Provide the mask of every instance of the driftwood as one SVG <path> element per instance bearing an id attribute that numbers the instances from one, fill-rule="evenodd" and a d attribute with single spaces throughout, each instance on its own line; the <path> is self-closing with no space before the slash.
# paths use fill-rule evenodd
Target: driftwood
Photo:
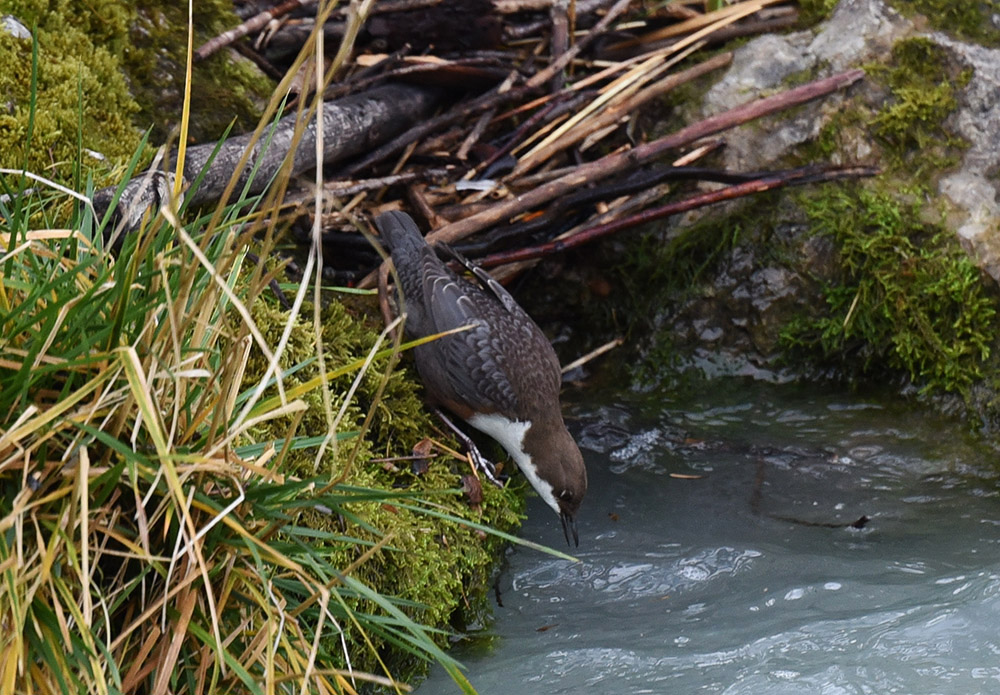
<path id="1" fill-rule="evenodd" d="M 851 70 L 795 88 L 771 97 L 760 99 L 709 118 L 658 140 L 607 156 L 580 166 L 565 176 L 494 206 L 491 210 L 470 217 L 437 230 L 428 237 L 429 241 L 452 243 L 487 227 L 549 202 L 559 196 L 569 194 L 580 187 L 649 162 L 671 151 L 700 139 L 772 113 L 802 104 L 853 84 L 864 76 L 864 70 Z"/>
<path id="2" fill-rule="evenodd" d="M 399 152 L 405 147 L 440 128 L 472 115 L 477 115 L 489 109 L 533 94 L 554 77 L 575 57 L 599 36 L 599 32 L 605 30 L 612 20 L 624 13 L 628 6 L 630 0 L 618 0 L 597 24 L 594 32 L 584 37 L 571 49 L 562 54 L 546 68 L 538 72 L 523 85 L 512 89 L 507 85 L 503 85 L 468 104 L 464 104 L 392 140 L 347 169 L 346 174 L 353 175 Z"/>
<path id="3" fill-rule="evenodd" d="M 440 97 L 439 91 L 409 85 L 387 84 L 361 94 L 346 97 L 323 105 L 323 162 L 335 163 L 369 150 L 409 129 L 428 114 Z M 189 203 L 195 205 L 217 200 L 221 197 L 253 137 L 251 133 L 224 140 L 213 158 L 217 143 L 207 143 L 187 148 L 184 169 L 184 179 L 191 183 L 204 169 L 204 177 L 189 195 Z M 238 180 L 238 191 L 248 185 L 250 194 L 261 193 L 280 169 L 292 149 L 298 117 L 293 114 L 281 119 L 254 143 L 250 157 Z M 164 198 L 172 180 L 171 175 L 158 172 L 153 176 L 141 174 L 126 184 L 115 208 L 125 221 L 125 229 L 132 229 L 150 209 Z M 294 151 L 290 175 L 297 175 L 317 166 L 316 139 L 316 119 L 305 127 Z M 95 193 L 94 204 L 99 214 L 103 214 L 114 200 L 118 187 L 109 187 Z"/>

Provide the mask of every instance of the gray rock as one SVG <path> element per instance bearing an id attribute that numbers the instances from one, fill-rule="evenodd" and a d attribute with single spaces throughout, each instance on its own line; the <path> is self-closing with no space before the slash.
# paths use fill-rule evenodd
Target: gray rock
<path id="1" fill-rule="evenodd" d="M 962 93 L 960 108 L 953 118 L 955 127 L 970 143 L 959 170 L 942 177 L 938 189 L 966 215 L 957 225 L 957 233 L 978 263 L 995 279 L 1000 281 L 1000 205 L 995 174 L 1000 164 L 1000 51 L 955 41 L 942 34 L 934 33 L 931 37 L 934 41 L 952 50 L 973 68 L 972 78 Z"/>
<path id="2" fill-rule="evenodd" d="M 885 55 L 896 41 L 913 31 L 914 26 L 881 0 L 843 0 L 837 7 L 829 20 L 820 25 L 814 39 L 808 48 L 809 53 L 818 61 L 828 64 L 832 72 L 838 72 L 858 65 L 875 57 Z"/>
<path id="3" fill-rule="evenodd" d="M 881 0 L 841 0 L 830 19 L 818 26 L 814 32 L 799 32 L 785 36 L 761 36 L 735 52 L 732 68 L 704 95 L 702 112 L 708 116 L 779 88 L 788 76 L 819 65 L 825 75 L 884 57 L 898 40 L 911 36 L 925 36 L 953 52 L 973 69 L 972 79 L 959 95 L 959 110 L 950 118 L 957 131 L 971 143 L 959 169 L 940 178 L 939 191 L 956 208 L 953 223 L 956 234 L 979 265 L 1000 282 L 1000 194 L 994 173 L 1000 165 L 1000 51 L 962 42 L 940 33 L 921 33 L 913 22 L 905 18 Z M 795 147 L 818 134 L 830 112 L 842 103 L 843 95 L 835 95 L 797 111 L 791 116 L 780 116 L 727 133 L 726 167 L 749 170 L 767 168 Z M 833 163 L 865 162 L 873 152 L 865 133 L 859 130 L 858 137 L 844 139 L 844 149 Z"/>
<path id="4" fill-rule="evenodd" d="M 10 14 L 2 15 L 2 26 L 4 31 L 15 38 L 20 39 L 31 39 L 31 31 L 21 23 L 17 18 Z"/>

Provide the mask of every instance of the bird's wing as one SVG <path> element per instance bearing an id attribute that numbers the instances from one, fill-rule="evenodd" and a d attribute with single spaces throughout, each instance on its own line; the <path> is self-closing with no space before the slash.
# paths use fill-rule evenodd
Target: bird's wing
<path id="1" fill-rule="evenodd" d="M 484 269 L 467 258 L 449 245 L 438 244 L 475 276 L 483 289 L 477 296 L 485 303 L 502 306 L 507 314 L 499 320 L 508 336 L 517 333 L 523 334 L 520 344 L 530 346 L 527 354 L 518 355 L 518 363 L 526 365 L 530 362 L 534 374 L 545 374 L 549 376 L 548 384 L 543 385 L 558 394 L 561 384 L 561 366 L 547 339 L 534 321 L 516 301 L 510 293 Z M 491 312 L 495 318 L 497 312 Z M 545 345 L 540 349 L 535 348 Z"/>
<path id="2" fill-rule="evenodd" d="M 477 278 L 484 289 L 491 293 L 507 311 L 513 314 L 524 314 L 523 310 L 508 291 L 481 267 L 468 259 L 448 244 L 438 244 L 443 249 Z"/>
<path id="3" fill-rule="evenodd" d="M 504 326 L 492 326 L 484 320 L 483 313 L 487 303 L 494 300 L 477 288 L 458 278 L 442 266 L 441 271 L 425 275 L 425 299 L 430 309 L 428 313 L 436 332 L 440 332 L 466 326 L 471 328 L 439 340 L 438 349 L 433 352 L 440 361 L 439 367 L 447 382 L 438 384 L 451 391 L 457 402 L 464 403 L 481 412 L 503 411 L 516 413 L 518 406 L 516 393 L 506 374 L 509 348 L 502 333 Z"/>

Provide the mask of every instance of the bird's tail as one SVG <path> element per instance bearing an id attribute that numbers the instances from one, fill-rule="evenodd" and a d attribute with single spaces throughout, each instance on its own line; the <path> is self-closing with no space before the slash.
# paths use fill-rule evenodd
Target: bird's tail
<path id="1" fill-rule="evenodd" d="M 416 256 L 426 244 L 415 222 L 407 213 L 399 211 L 390 211 L 380 215 L 374 220 L 384 242 L 388 247 L 394 258 Z"/>
<path id="2" fill-rule="evenodd" d="M 404 297 L 409 305 L 407 310 L 410 315 L 408 322 L 408 330 L 418 335 L 422 329 L 422 320 L 419 316 L 426 291 L 425 282 L 428 269 L 443 268 L 435 253 L 421 235 L 416 223 L 408 214 L 398 211 L 390 211 L 376 217 L 375 223 L 380 233 L 382 240 L 389 248 Z"/>

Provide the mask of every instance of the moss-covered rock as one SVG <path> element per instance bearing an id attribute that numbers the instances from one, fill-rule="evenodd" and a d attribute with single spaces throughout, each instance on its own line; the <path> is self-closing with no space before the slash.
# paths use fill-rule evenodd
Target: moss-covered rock
<path id="1" fill-rule="evenodd" d="M 646 355 L 636 372 L 638 381 L 656 380 L 680 366 L 694 365 L 709 373 L 736 373 L 768 378 L 824 377 L 877 379 L 915 387 L 925 395 L 953 394 L 947 401 L 971 406 L 972 422 L 993 420 L 997 390 L 991 377 L 997 353 L 997 292 L 950 227 L 955 208 L 940 192 L 941 180 L 964 165 L 969 145 L 962 126 L 971 114 L 960 113 L 975 67 L 957 50 L 913 33 L 913 26 L 876 4 L 844 1 L 836 9 L 837 21 L 786 37 L 780 45 L 812 74 L 828 68 L 831 26 L 857 25 L 882 31 L 876 36 L 858 36 L 851 50 L 886 45 L 885 51 L 857 52 L 869 75 L 852 90 L 740 128 L 727 136 L 727 151 L 720 156 L 727 168 L 753 170 L 815 164 L 878 164 L 881 175 L 855 184 L 826 185 L 795 193 L 779 192 L 705 211 L 638 243 L 611 264 L 620 266 L 617 316 L 628 317 Z M 777 39 L 756 39 L 739 52 L 732 70 L 705 93 L 704 107 L 710 114 L 780 87 L 769 63 Z M 766 76 L 765 83 L 748 87 L 747 75 Z M 819 14 L 831 9 L 823 3 L 812 3 Z M 886 44 L 888 35 L 903 38 Z"/>
<path id="2" fill-rule="evenodd" d="M 959 2 L 951 0 L 889 0 L 894 7 L 908 16 L 920 15 L 935 28 L 949 32 L 962 39 L 971 40 L 984 45 L 997 46 L 1000 42 L 1000 38 L 996 18 L 1000 8 L 1000 3 L 996 0 L 970 0 Z"/>
<path id="3" fill-rule="evenodd" d="M 948 123 L 948 117 L 958 108 L 957 94 L 969 81 L 972 72 L 960 63 L 948 50 L 924 37 L 913 37 L 896 42 L 889 61 L 870 65 L 868 72 L 873 79 L 884 85 L 888 92 L 886 103 L 874 114 L 870 123 L 871 132 L 883 146 L 886 162 L 896 172 L 905 171 L 906 177 L 917 183 L 923 177 L 931 177 L 957 164 L 966 144 Z"/>
<path id="4" fill-rule="evenodd" d="M 122 53 L 122 65 L 141 111 L 135 120 L 141 128 L 152 128 L 151 140 L 157 144 L 165 142 L 180 121 L 186 66 L 187 28 L 187 4 L 147 0 L 135 4 L 135 19 L 130 25 L 129 40 Z M 232 122 L 235 133 L 254 129 L 263 105 L 270 96 L 275 84 L 252 63 L 227 49 L 193 65 L 189 137 L 192 142 L 208 142 L 219 138 Z M 239 23 L 234 14 L 232 0 L 199 0 L 193 7 L 194 48 Z"/>
<path id="5" fill-rule="evenodd" d="M 841 273 L 821 285 L 825 310 L 810 317 L 799 315 L 782 329 L 785 344 L 838 363 L 845 372 L 859 374 L 887 368 L 903 372 L 926 392 L 969 394 L 972 386 L 983 378 L 985 366 L 997 339 L 997 293 L 989 291 L 980 273 L 949 232 L 941 226 L 922 221 L 917 203 L 907 204 L 886 193 L 862 188 L 845 188 L 818 192 L 801 197 L 813 233 L 829 237 L 834 242 Z"/>
<path id="6" fill-rule="evenodd" d="M 116 181 L 112 173 L 134 153 L 145 130 L 152 129 L 151 143 L 164 144 L 180 120 L 186 68 L 187 32 L 186 4 L 169 2 L 122 3 L 111 0 L 13 0 L 3 8 L 33 33 L 33 38 L 21 38 L 0 30 L 0 167 L 25 169 L 74 186 L 78 163 L 90 164 L 99 186 Z M 254 127 L 262 104 L 274 87 L 253 64 L 226 51 L 194 66 L 189 137 L 198 142 L 219 138 L 232 122 L 239 131 Z M 210 0 L 194 3 L 195 46 L 237 23 L 230 0 Z M 33 77 L 33 45 L 37 45 L 37 71 Z"/>
<path id="7" fill-rule="evenodd" d="M 111 162 L 125 160 L 138 146 L 140 134 L 131 119 L 139 110 L 121 70 L 121 53 L 132 13 L 126 6 L 114 1 L 81 2 L 76 0 L 13 0 L 4 9 L 33 32 L 37 49 L 37 72 L 33 83 L 33 40 L 0 32 L 0 167 L 27 169 L 65 183 L 73 180 L 74 162 L 82 161 L 101 166 L 95 155 L 79 157 L 81 147 Z"/>

